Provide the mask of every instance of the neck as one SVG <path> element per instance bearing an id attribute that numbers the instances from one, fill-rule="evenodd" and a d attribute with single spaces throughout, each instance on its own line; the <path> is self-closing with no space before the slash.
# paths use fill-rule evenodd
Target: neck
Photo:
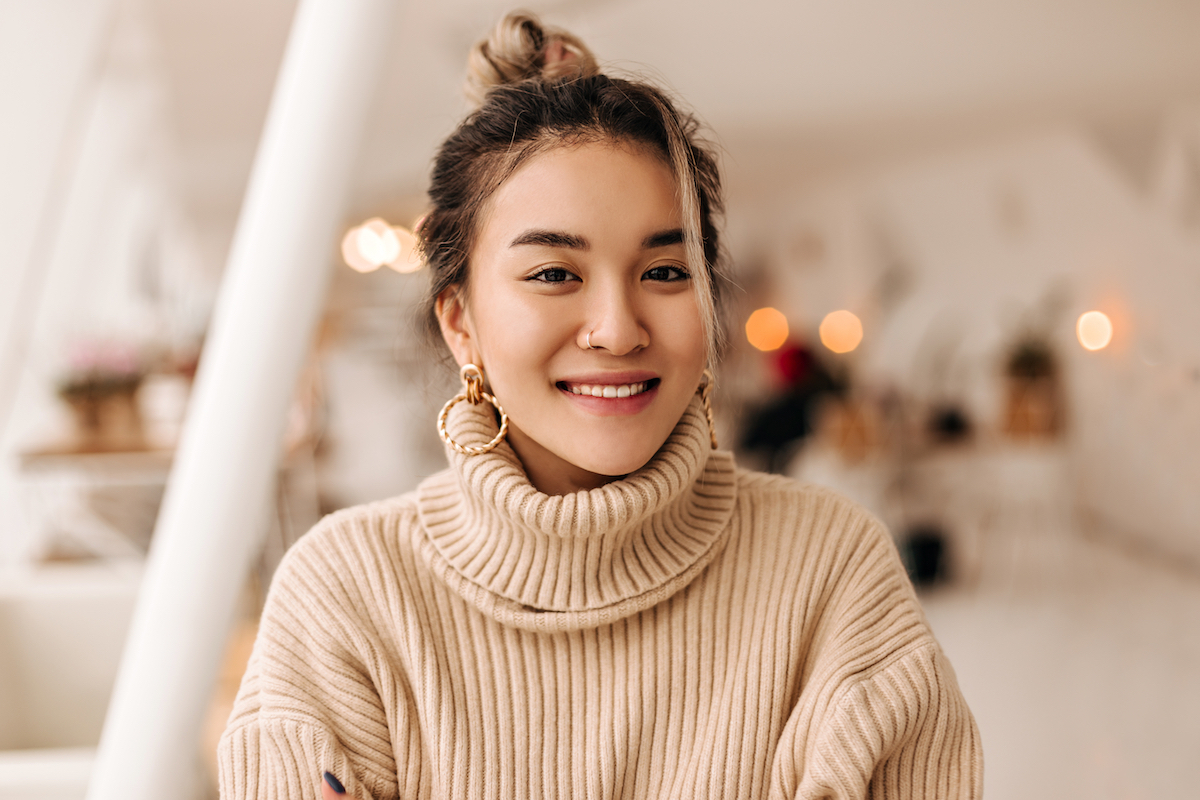
<path id="1" fill-rule="evenodd" d="M 539 492 L 549 495 L 566 495 L 598 488 L 622 477 L 602 475 L 588 471 L 564 459 L 542 446 L 526 435 L 510 422 L 507 440 L 521 462 L 530 482 Z"/>
<path id="2" fill-rule="evenodd" d="M 486 455 L 469 456 L 447 447 L 451 469 L 428 478 L 419 489 L 423 556 L 447 585 L 482 612 L 503 623 L 545 633 L 603 626 L 652 606 L 687 585 L 724 547 L 736 499 L 737 478 L 731 454 L 711 451 L 706 420 L 698 398 L 693 400 L 666 441 L 646 464 L 621 480 L 560 464 L 560 473 L 510 424 L 508 440 Z M 479 446 L 494 437 L 496 429 L 487 409 L 459 402 L 447 419 L 447 431 L 464 446 Z"/>

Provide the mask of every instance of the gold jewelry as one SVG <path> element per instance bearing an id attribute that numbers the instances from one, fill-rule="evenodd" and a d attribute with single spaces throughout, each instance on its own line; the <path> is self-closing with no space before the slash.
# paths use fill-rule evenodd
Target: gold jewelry
<path id="1" fill-rule="evenodd" d="M 700 396 L 705 413 L 709 429 L 711 445 L 714 450 L 718 449 L 718 445 L 710 399 L 710 394 L 714 381 L 714 377 L 711 369 L 705 368 L 702 374 L 702 379 L 697 391 Z"/>
<path id="2" fill-rule="evenodd" d="M 438 418 L 437 427 L 440 438 L 458 453 L 469 456 L 485 454 L 494 449 L 505 439 L 508 428 L 508 418 L 496 399 L 483 390 L 484 383 L 482 370 L 471 362 L 462 366 L 460 373 L 464 386 L 463 391 L 449 400 L 443 407 Z M 467 447 L 459 444 L 452 439 L 446 428 L 446 424 L 449 412 L 454 405 L 464 399 L 474 406 L 486 401 L 491 404 L 500 416 L 500 425 L 498 433 L 491 441 L 484 445 Z"/>

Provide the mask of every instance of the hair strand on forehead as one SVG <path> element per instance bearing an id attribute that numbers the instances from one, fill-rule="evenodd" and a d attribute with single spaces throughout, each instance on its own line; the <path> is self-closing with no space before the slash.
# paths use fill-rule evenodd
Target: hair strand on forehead
<path id="1" fill-rule="evenodd" d="M 708 346 L 708 363 L 715 366 L 717 352 L 722 342 L 714 299 L 713 277 L 704 250 L 704 233 L 701 221 L 700 193 L 694 177 L 695 168 L 685 132 L 680 127 L 673 111 L 661 98 L 655 97 L 655 102 L 666 129 L 670 166 L 676 180 L 684 224 L 686 256 L 696 292 L 697 302 L 704 328 L 705 340 Z"/>

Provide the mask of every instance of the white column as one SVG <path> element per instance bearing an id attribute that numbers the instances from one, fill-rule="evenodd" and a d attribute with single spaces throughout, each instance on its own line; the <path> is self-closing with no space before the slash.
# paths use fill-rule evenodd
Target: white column
<path id="1" fill-rule="evenodd" d="M 160 800 L 194 795 L 200 730 L 237 598 L 259 544 L 262 515 L 274 480 L 286 412 L 323 303 L 351 172 L 400 4 L 394 0 L 300 0 L 204 352 L 175 466 L 166 494 L 88 793 L 89 800 Z"/>

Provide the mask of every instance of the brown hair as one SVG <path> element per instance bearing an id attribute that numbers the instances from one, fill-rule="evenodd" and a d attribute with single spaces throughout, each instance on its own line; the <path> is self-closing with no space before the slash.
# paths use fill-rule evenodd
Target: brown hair
<path id="1" fill-rule="evenodd" d="M 724 211 L 716 157 L 698 137 L 699 125 L 692 115 L 680 112 L 662 91 L 645 83 L 601 75 L 594 57 L 582 42 L 567 32 L 543 26 L 531 13 L 515 12 L 506 16 L 470 54 L 467 92 L 480 104 L 442 145 L 434 161 L 429 192 L 431 208 L 416 232 L 432 277 L 424 315 L 429 338 L 441 341 L 434 305 L 438 296 L 455 285 L 467 288 L 468 262 L 485 204 L 502 183 L 533 156 L 557 146 L 607 140 L 643 146 L 664 161 L 677 180 L 683 208 L 685 243 L 712 362 L 722 337 L 717 312 L 724 281 L 716 221 Z"/>

